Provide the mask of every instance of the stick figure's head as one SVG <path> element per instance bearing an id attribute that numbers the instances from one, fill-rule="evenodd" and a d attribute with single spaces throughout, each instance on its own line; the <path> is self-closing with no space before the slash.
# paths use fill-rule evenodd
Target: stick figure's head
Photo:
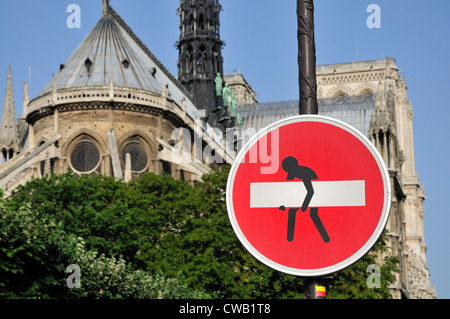
<path id="1" fill-rule="evenodd" d="M 296 158 L 292 157 L 286 157 L 282 162 L 282 166 L 283 170 L 289 173 L 293 168 L 298 167 L 298 162 Z"/>

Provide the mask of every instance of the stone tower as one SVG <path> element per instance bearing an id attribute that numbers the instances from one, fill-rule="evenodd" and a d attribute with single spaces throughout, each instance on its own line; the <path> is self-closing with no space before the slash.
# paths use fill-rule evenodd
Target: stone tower
<path id="1" fill-rule="evenodd" d="M 192 95 L 195 105 L 199 108 L 205 110 L 205 120 L 212 126 L 223 129 L 230 125 L 227 115 L 227 109 L 223 107 L 223 101 L 221 97 L 216 94 L 216 84 L 215 80 L 218 74 L 223 78 L 223 60 L 221 52 L 223 44 L 220 38 L 219 25 L 220 27 L 219 14 L 222 8 L 218 0 L 181 0 L 178 10 L 178 14 L 180 17 L 180 36 L 177 46 L 179 51 L 178 70 L 178 79 Z"/>
<path id="2" fill-rule="evenodd" d="M 14 99 L 12 79 L 11 66 L 8 67 L 7 85 L 4 100 L 3 111 L 0 126 L 0 149 L 5 161 L 9 160 L 17 154 L 20 150 L 18 135 L 18 130 L 16 121 L 16 117 Z"/>

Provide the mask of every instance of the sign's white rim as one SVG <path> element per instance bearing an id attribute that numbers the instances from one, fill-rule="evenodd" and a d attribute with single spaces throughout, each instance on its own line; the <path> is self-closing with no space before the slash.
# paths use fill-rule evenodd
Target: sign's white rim
<path id="1" fill-rule="evenodd" d="M 363 257 L 373 246 L 381 235 L 386 225 L 389 218 L 392 194 L 390 180 L 388 171 L 382 157 L 376 148 L 365 135 L 352 126 L 342 121 L 330 117 L 319 115 L 312 115 L 311 114 L 294 116 L 277 121 L 262 129 L 250 139 L 238 153 L 232 166 L 228 177 L 226 191 L 226 203 L 229 217 L 233 228 L 238 238 L 247 250 L 256 258 L 264 264 L 278 271 L 292 275 L 303 277 L 322 277 L 336 272 L 348 267 Z M 346 259 L 334 265 L 322 268 L 314 269 L 301 269 L 288 267 L 273 261 L 260 253 L 246 238 L 240 228 L 236 219 L 233 206 L 233 190 L 232 188 L 237 170 L 243 158 L 254 144 L 261 138 L 270 132 L 282 126 L 294 123 L 311 121 L 324 123 L 333 125 L 345 130 L 357 138 L 368 148 L 378 165 L 382 177 L 384 188 L 384 202 L 381 217 L 375 230 L 367 242 L 356 252 Z"/>

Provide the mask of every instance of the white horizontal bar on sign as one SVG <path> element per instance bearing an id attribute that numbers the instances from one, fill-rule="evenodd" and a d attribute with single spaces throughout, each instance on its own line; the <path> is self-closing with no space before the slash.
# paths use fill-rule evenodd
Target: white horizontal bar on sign
<path id="1" fill-rule="evenodd" d="M 308 207 L 327 207 L 360 206 L 365 206 L 365 180 L 358 180 L 356 181 L 312 181 L 312 185 L 314 190 L 314 194 Z M 250 208 L 277 207 L 283 206 L 288 207 L 301 207 L 307 192 L 303 182 L 298 182 L 250 183 Z"/>

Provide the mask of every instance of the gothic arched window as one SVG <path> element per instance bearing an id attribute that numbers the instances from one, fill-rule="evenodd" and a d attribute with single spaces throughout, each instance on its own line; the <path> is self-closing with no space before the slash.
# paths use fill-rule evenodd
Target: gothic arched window
<path id="1" fill-rule="evenodd" d="M 216 47 L 214 47 L 213 50 L 213 60 L 214 74 L 217 74 L 219 71 L 219 66 L 218 55 Z"/>
<path id="2" fill-rule="evenodd" d="M 373 95 L 373 91 L 369 89 L 365 89 L 361 91 L 360 95 L 367 96 Z"/>
<path id="3" fill-rule="evenodd" d="M 188 74 L 192 74 L 193 68 L 193 50 L 192 46 L 189 46 L 186 51 L 186 73 Z"/>
<path id="4" fill-rule="evenodd" d="M 201 73 L 207 72 L 207 58 L 206 47 L 203 45 L 201 45 L 199 49 L 199 52 L 197 62 L 197 71 Z"/>
<path id="5" fill-rule="evenodd" d="M 187 25 L 187 31 L 193 31 L 194 29 L 194 19 L 192 13 L 189 18 L 189 21 Z"/>
<path id="6" fill-rule="evenodd" d="M 200 14 L 199 21 L 199 30 L 204 30 L 205 28 L 205 23 L 203 14 Z"/>
<path id="7" fill-rule="evenodd" d="M 89 173 L 96 170 L 99 166 L 101 158 L 99 148 L 96 142 L 89 136 L 84 134 L 76 139 L 73 143 L 70 153 L 70 164 L 71 168 L 77 172 L 82 173 Z"/>
<path id="8" fill-rule="evenodd" d="M 124 167 L 126 163 L 126 153 L 130 154 L 131 164 L 131 171 L 136 172 L 142 172 L 148 168 L 149 163 L 149 159 L 148 152 L 146 149 L 144 141 L 138 136 L 134 136 L 127 141 L 121 151 L 121 157 Z"/>
<path id="9" fill-rule="evenodd" d="M 336 93 L 335 93 L 334 97 L 340 98 L 344 98 L 344 97 L 348 96 L 346 92 L 345 94 L 345 92 L 341 90 L 339 91 Z"/>

